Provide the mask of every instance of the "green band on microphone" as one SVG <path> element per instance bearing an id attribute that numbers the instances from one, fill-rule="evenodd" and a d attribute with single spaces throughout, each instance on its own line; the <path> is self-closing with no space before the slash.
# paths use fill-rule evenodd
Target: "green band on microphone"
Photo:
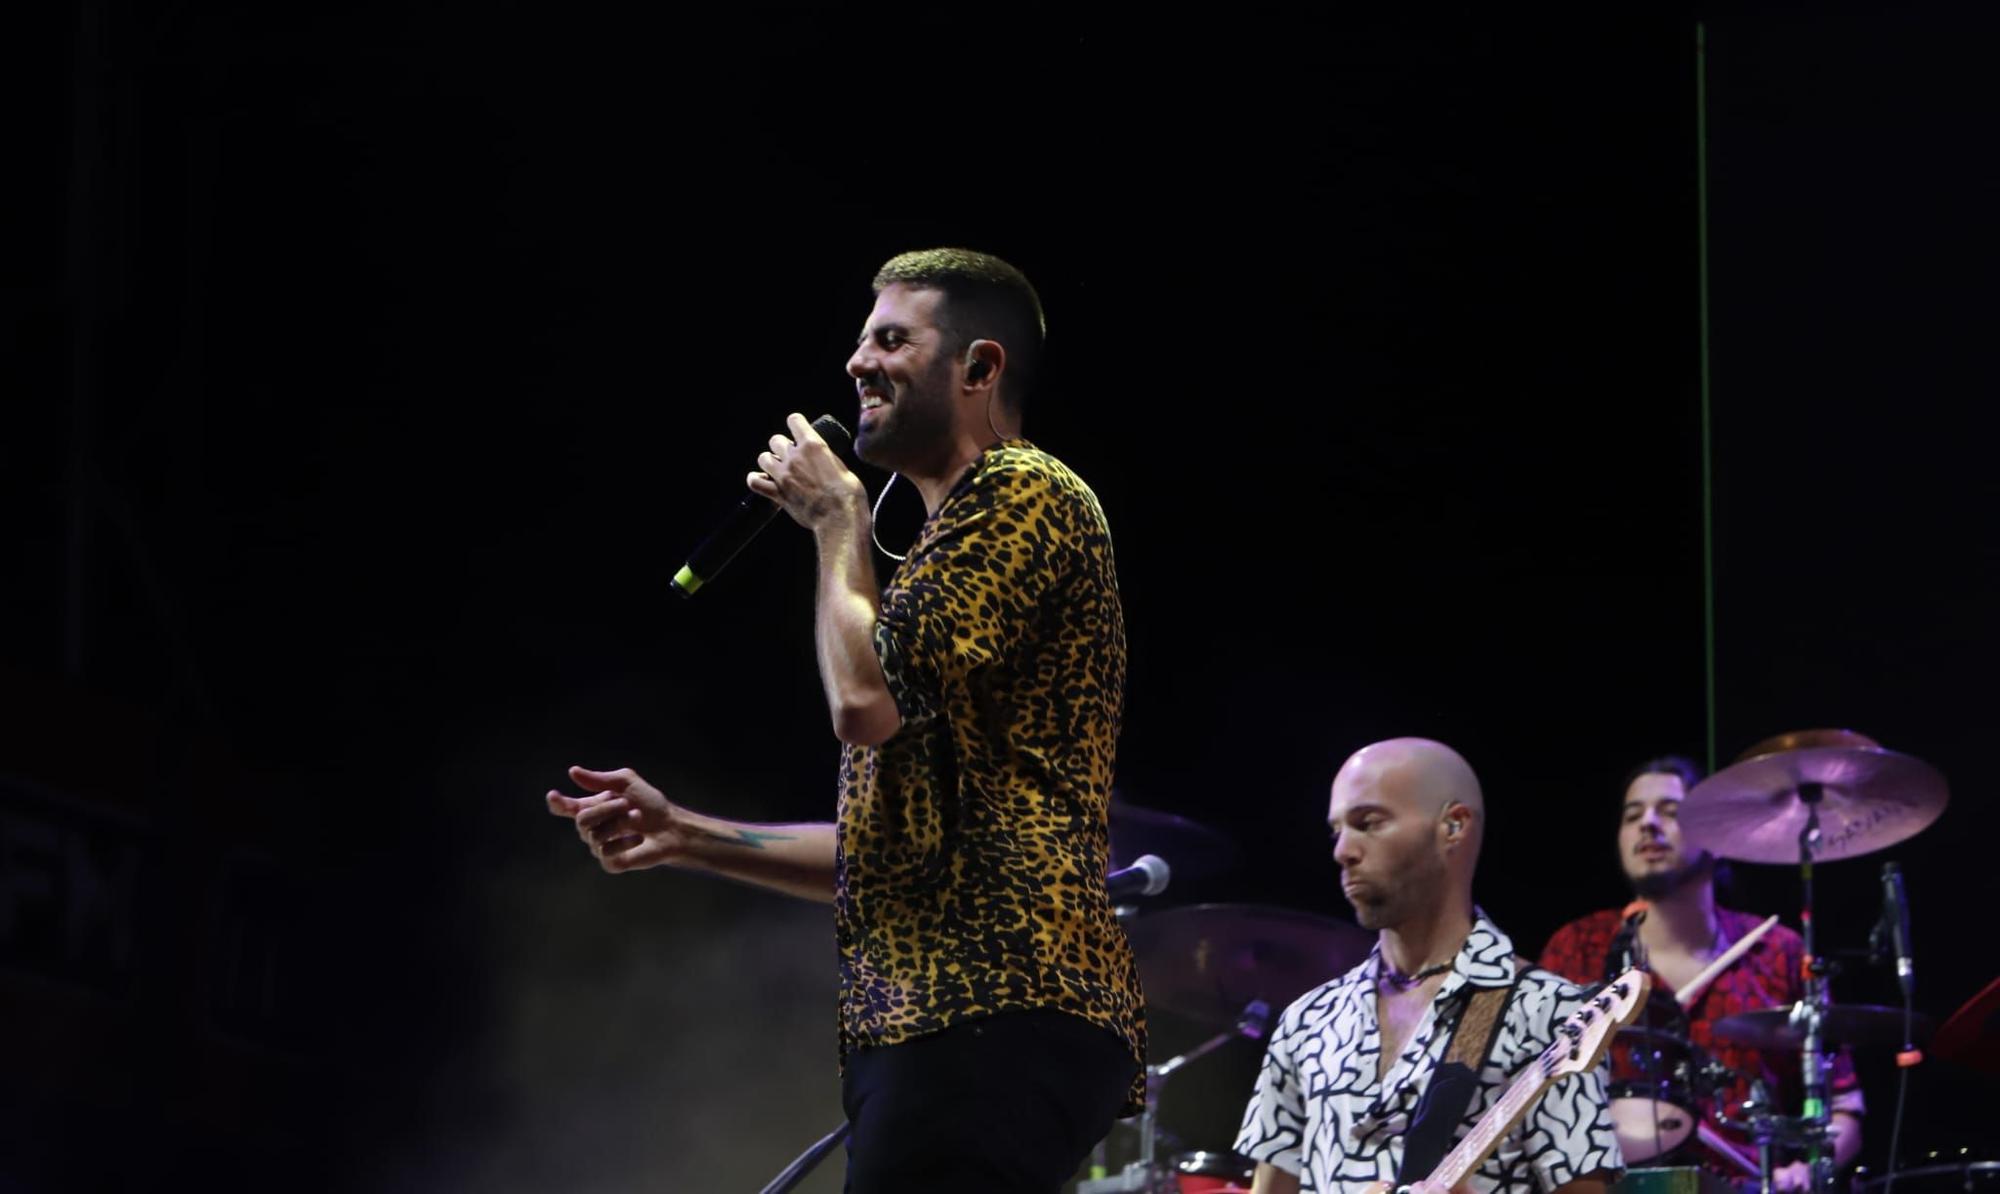
<path id="1" fill-rule="evenodd" d="M 704 584 L 703 580 L 692 572 L 690 568 L 684 565 L 675 576 L 672 583 L 685 595 L 691 596 Z"/>

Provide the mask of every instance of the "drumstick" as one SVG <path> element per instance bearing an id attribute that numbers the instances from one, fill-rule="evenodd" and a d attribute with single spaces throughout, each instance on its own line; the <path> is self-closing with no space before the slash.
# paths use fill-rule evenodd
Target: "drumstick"
<path id="1" fill-rule="evenodd" d="M 1700 1121 L 1698 1125 L 1698 1132 L 1701 1142 L 1721 1157 L 1740 1167 L 1748 1174 L 1754 1176 L 1762 1176 L 1759 1165 L 1739 1151 L 1736 1147 L 1705 1121 Z"/>
<path id="2" fill-rule="evenodd" d="M 1774 914 L 1754 929 L 1747 933 L 1693 979 L 1675 993 L 1676 1000 L 1684 1010 L 1690 1008 L 1698 1000 L 1715 978 L 1744 954 L 1767 932 L 1778 923 L 1779 917 Z"/>

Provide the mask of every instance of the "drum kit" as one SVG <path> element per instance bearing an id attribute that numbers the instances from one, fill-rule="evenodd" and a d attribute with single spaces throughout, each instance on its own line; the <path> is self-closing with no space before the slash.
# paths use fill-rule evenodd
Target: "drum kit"
<path id="1" fill-rule="evenodd" d="M 1828 1190 L 1833 1180 L 1831 1106 L 1826 1077 L 1837 1049 L 1894 1051 L 1900 1065 L 1915 1065 L 1928 1025 L 1907 1006 L 1911 980 L 1907 922 L 1894 863 L 1885 867 L 1885 890 L 1894 879 L 1896 898 L 1876 929 L 1877 957 L 1895 960 L 1905 1006 L 1890 1008 L 1831 1003 L 1814 910 L 1815 864 L 1871 854 L 1909 839 L 1930 825 L 1947 806 L 1947 785 L 1936 768 L 1850 731 L 1822 730 L 1783 735 L 1758 744 L 1687 793 L 1678 813 L 1686 844 L 1732 861 L 1797 865 L 1800 876 L 1804 995 L 1793 1005 L 1738 1013 L 1712 1023 L 1714 1040 L 1742 1048 L 1796 1056 L 1804 1097 L 1796 1115 L 1781 1114 L 1767 1095 L 1732 1106 L 1721 1095 L 1736 1077 L 1693 1042 L 1688 1013 L 1712 978 L 1735 961 L 1777 918 L 1744 935 L 1699 978 L 1678 992 L 1656 990 L 1637 1020 L 1617 1034 L 1610 1052 L 1612 1118 L 1633 1175 L 1669 1176 L 1703 1150 L 1739 1170 L 1739 1185 L 1771 1190 L 1778 1156 L 1787 1149 L 1808 1157 L 1814 1190 Z M 1107 1172 L 1103 1151 L 1077 1194 L 1141 1191 L 1216 1194 L 1248 1190 L 1250 1164 L 1226 1152 L 1165 1153 L 1157 1116 L 1161 1092 L 1174 1073 L 1236 1039 L 1262 1040 L 1274 1015 L 1304 993 L 1365 959 L 1374 937 L 1346 921 L 1275 907 L 1206 903 L 1133 916 L 1126 920 L 1149 1004 L 1220 1030 L 1193 1049 L 1147 1068 L 1147 1108 L 1126 1130 L 1136 1132 L 1136 1158 L 1119 1173 Z M 1154 852 L 1214 874 L 1234 856 L 1225 836 L 1189 820 L 1113 800 L 1113 855 Z M 1937 1043 L 1968 1063 L 2000 1070 L 2000 980 L 1948 1022 Z M 1754 1144 L 1755 1156 L 1734 1145 L 1723 1128 Z"/>
<path id="2" fill-rule="evenodd" d="M 1835 1051 L 1900 1047 L 1895 1056 L 1906 1067 L 1922 1059 L 1915 1040 L 1924 1032 L 1909 1002 L 1914 982 L 1901 877 L 1893 862 L 1884 867 L 1885 906 L 1875 934 L 1878 955 L 1894 961 L 1905 1005 L 1902 1009 L 1832 1004 L 1828 984 L 1833 969 L 1820 947 L 1820 925 L 1815 913 L 1815 864 L 1867 855 L 1912 838 L 1935 821 L 1947 805 L 1948 791 L 1943 775 L 1922 760 L 1885 749 L 1868 737 L 1848 730 L 1817 730 L 1781 735 L 1760 743 L 1688 792 L 1678 813 L 1687 846 L 1738 861 L 1799 866 L 1803 996 L 1790 1006 L 1747 1011 L 1714 1022 L 1712 1035 L 1722 1042 L 1773 1053 L 1796 1052 L 1803 1094 L 1798 1115 L 1780 1114 L 1767 1093 L 1736 1107 L 1712 1106 L 1716 1121 L 1747 1136 L 1758 1148 L 1753 1173 L 1765 1194 L 1773 1189 L 1777 1152 L 1782 1147 L 1805 1155 L 1812 1189 L 1826 1191 L 1834 1182 L 1832 1111 L 1827 1082 Z M 1711 1078 L 1682 1086 L 1683 1096 L 1711 1097 L 1727 1073 L 1712 1064 L 1688 1068 Z M 1737 1155 L 1705 1121 L 1697 1128 L 1709 1149 L 1728 1158 Z"/>

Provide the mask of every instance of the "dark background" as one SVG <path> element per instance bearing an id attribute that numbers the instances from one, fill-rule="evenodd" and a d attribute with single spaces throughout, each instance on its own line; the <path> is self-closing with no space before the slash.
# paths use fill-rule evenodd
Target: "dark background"
<path id="1" fill-rule="evenodd" d="M 1946 772 L 1953 804 L 1923 836 L 1820 872 L 1826 944 L 1863 945 L 1884 858 L 1909 872 L 1924 1011 L 1942 1019 L 1993 977 L 1991 755 L 1996 483 L 1988 462 L 1995 184 L 1990 16 L 1940 8 L 1724 8 L 1609 20 L 1443 8 L 1392 19 L 752 8 L 618 17 L 555 6 L 226 6 L 93 0 L 9 17 L 5 573 L 1 576 L 0 1189 L 749 1190 L 838 1120 L 828 911 L 670 872 L 607 878 L 540 800 L 568 763 L 636 767 L 697 808 L 760 821 L 829 817 L 835 752 L 811 667 L 809 543 L 782 522 L 693 604 L 665 587 L 787 411 L 854 413 L 841 367 L 886 256 L 942 243 L 998 252 L 1035 279 L 1050 315 L 1052 371 L 1027 428 L 1097 488 L 1115 531 L 1133 655 L 1119 785 L 1126 799 L 1226 828 L 1247 856 L 1236 874 L 1177 885 L 1165 902 L 1252 901 L 1345 916 L 1322 828 L 1327 780 L 1346 753 L 1380 736 L 1423 733 L 1461 748 L 1485 780 L 1492 822 L 1479 898 L 1529 953 L 1563 920 L 1623 898 L 1612 848 L 1619 776 L 1645 755 L 1707 752 L 1693 22 L 1709 24 L 1716 752 L 1808 726 L 1851 725 Z M 1916 1071 L 1904 1155 L 1985 1144 L 1994 1082 L 1937 1060 Z M 1226 1147 L 1256 1056 L 1238 1044 L 1176 1077 L 1166 1119 L 1191 1147 Z M 1797 880 L 1782 868 L 1738 866 L 1734 903 L 1795 918 Z M 1894 1068 L 1867 1057 L 1869 1160 L 1887 1149 Z M 1889 1002 L 1887 975 L 1856 959 L 1835 986 L 1843 1000 Z M 884 511 L 884 542 L 907 542 L 921 513 L 905 490 Z M 1203 1034 L 1162 1013 L 1157 1058 Z"/>

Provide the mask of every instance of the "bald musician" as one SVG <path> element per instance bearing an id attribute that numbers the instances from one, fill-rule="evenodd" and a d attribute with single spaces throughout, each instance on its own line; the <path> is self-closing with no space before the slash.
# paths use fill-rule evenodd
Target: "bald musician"
<path id="1" fill-rule="evenodd" d="M 1373 744 L 1350 756 L 1334 778 L 1327 818 L 1343 890 L 1361 925 L 1380 934 L 1368 960 L 1298 999 L 1285 1011 L 1272 1037 L 1234 1149 L 1257 1164 L 1253 1188 L 1259 1194 L 1341 1190 L 1396 1177 L 1433 1074 L 1446 1056 L 1453 1028 L 1477 991 L 1508 990 L 1486 1065 L 1479 1069 L 1470 1101 L 1445 1140 L 1463 1134 L 1503 1093 L 1512 1075 L 1535 1059 L 1582 997 L 1582 990 L 1516 956 L 1511 942 L 1471 900 L 1485 817 L 1481 787 L 1467 762 L 1448 746 L 1427 739 L 1403 738 Z M 1622 1167 L 1600 1068 L 1558 1080 L 1464 1184 L 1473 1191 L 1601 1191 Z"/>

